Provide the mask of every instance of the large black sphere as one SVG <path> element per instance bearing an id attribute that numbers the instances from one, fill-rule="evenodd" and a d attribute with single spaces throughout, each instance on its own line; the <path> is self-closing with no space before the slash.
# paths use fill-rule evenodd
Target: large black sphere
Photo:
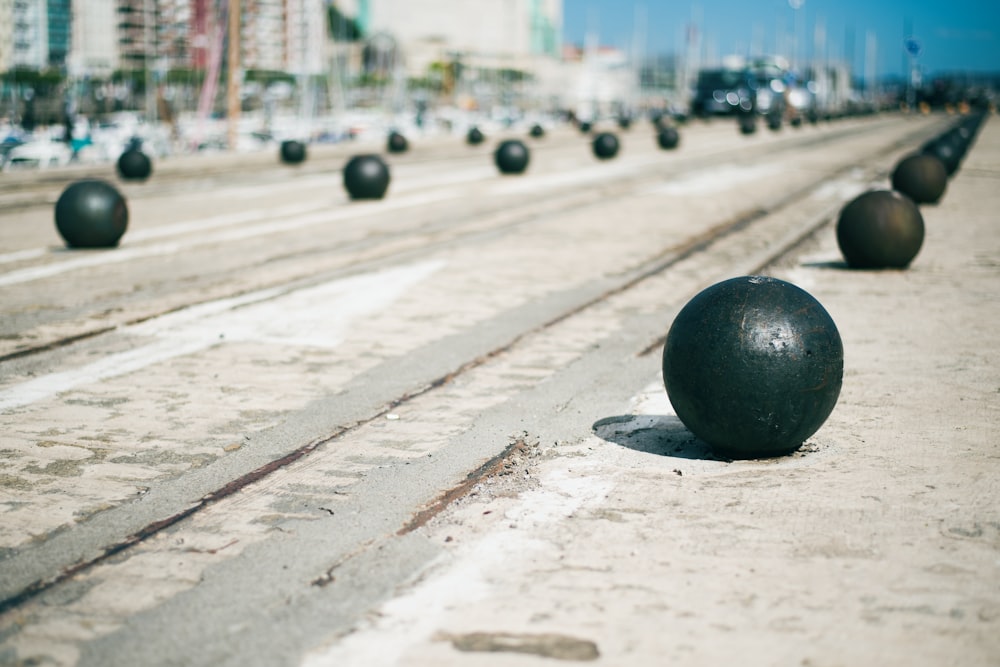
<path id="1" fill-rule="evenodd" d="M 837 225 L 837 240 L 845 260 L 851 267 L 870 269 L 893 268 L 906 268 L 918 253 L 924 239 L 924 223 L 918 207 L 907 197 L 897 192 L 884 190 L 876 190 L 864 193 L 850 202 L 841 210 Z"/>
<path id="2" fill-rule="evenodd" d="M 901 160 L 894 169 L 891 178 L 892 188 L 905 195 L 917 204 L 934 203 L 938 202 L 945 191 L 947 184 L 947 172 L 942 162 L 932 155 L 924 154 L 908 156 Z"/>
<path id="3" fill-rule="evenodd" d="M 392 153 L 401 153 L 408 150 L 408 141 L 404 135 L 394 131 L 389 134 L 387 141 L 387 150 Z"/>
<path id="4" fill-rule="evenodd" d="M 661 129 L 657 136 L 657 140 L 658 144 L 661 149 L 669 150 L 674 149 L 678 146 L 680 137 L 678 132 L 675 128 L 667 126 Z"/>
<path id="5" fill-rule="evenodd" d="M 485 136 L 483 134 L 477 127 L 472 127 L 467 134 L 466 140 L 469 145 L 476 145 L 481 144 L 485 140 Z"/>
<path id="6" fill-rule="evenodd" d="M 511 140 L 502 141 L 494 152 L 494 161 L 500 172 L 506 174 L 519 174 L 525 171 L 529 163 L 530 157 L 530 153 L 526 145 L 519 140 Z"/>
<path id="7" fill-rule="evenodd" d="M 344 185 L 351 199 L 357 200 L 364 199 L 380 199 L 384 196 L 389 184 L 390 178 L 388 166 L 378 155 L 368 154 L 353 156 L 343 168 L 343 179 Z"/>
<path id="8" fill-rule="evenodd" d="M 280 157 L 282 162 L 288 164 L 298 164 L 304 162 L 306 158 L 306 147 L 305 143 L 295 140 L 286 140 L 281 143 L 280 148 Z"/>
<path id="9" fill-rule="evenodd" d="M 150 158 L 138 148 L 129 148 L 122 153 L 117 162 L 117 170 L 121 178 L 125 180 L 144 180 L 148 179 L 152 171 L 152 164 Z"/>
<path id="10" fill-rule="evenodd" d="M 93 179 L 87 179 L 74 182 L 63 191 L 55 205 L 55 223 L 58 231 L 68 246 L 80 248 L 97 247 L 115 247 L 126 230 L 128 221 L 128 210 L 126 201 L 117 189 L 105 181 Z"/>
<path id="11" fill-rule="evenodd" d="M 534 124 L 530 129 L 529 133 L 531 137 L 536 138 L 541 138 L 545 136 L 545 131 L 543 127 L 539 124 Z"/>
<path id="12" fill-rule="evenodd" d="M 802 289 L 773 277 L 745 276 L 720 282 L 699 293 L 681 310 L 669 330 L 663 352 L 663 377 L 668 396 L 681 422 L 719 454 L 731 458 L 762 458 L 791 453 L 818 430 L 833 410 L 839 396 L 843 373 L 843 345 L 834 321 L 818 301 Z"/>
<path id="13" fill-rule="evenodd" d="M 592 149 L 595 156 L 600 159 L 604 160 L 613 158 L 617 155 L 619 148 L 619 142 L 617 138 L 613 133 L 607 132 L 602 132 L 595 137 L 592 143 Z"/>

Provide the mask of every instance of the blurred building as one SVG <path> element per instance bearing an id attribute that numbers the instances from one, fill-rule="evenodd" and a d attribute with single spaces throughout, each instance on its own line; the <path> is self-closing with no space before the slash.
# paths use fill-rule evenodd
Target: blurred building
<path id="1" fill-rule="evenodd" d="M 117 0 L 88 0 L 84 2 L 77 2 L 73 8 L 71 32 L 71 45 L 67 63 L 69 73 L 76 77 L 90 76 L 101 77 L 109 77 L 119 66 L 119 54 L 117 34 Z"/>
<path id="2" fill-rule="evenodd" d="M 11 53 L 8 69 L 20 67 L 43 69 L 48 66 L 48 9 L 46 0 L 13 0 L 9 6 L 9 20 L 12 28 Z M 4 22 L 5 17 L 0 17 L 0 23 Z"/>
<path id="3" fill-rule="evenodd" d="M 13 25 L 13 0 L 0 0 L 0 72 L 6 71 L 12 68 L 13 64 L 13 38 L 14 34 Z"/>
<path id="4" fill-rule="evenodd" d="M 364 36 L 388 35 L 395 41 L 407 75 L 416 78 L 424 76 L 433 65 L 458 63 L 461 67 L 476 70 L 511 70 L 530 73 L 560 58 L 562 15 L 562 0 L 334 0 L 333 5 L 344 15 L 351 17 Z"/>

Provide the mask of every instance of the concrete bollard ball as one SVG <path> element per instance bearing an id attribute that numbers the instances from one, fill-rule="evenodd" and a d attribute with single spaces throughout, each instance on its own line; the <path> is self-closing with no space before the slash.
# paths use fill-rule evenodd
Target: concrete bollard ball
<path id="1" fill-rule="evenodd" d="M 759 276 L 745 276 L 720 282 L 700 292 L 679 312 L 669 330 L 663 350 L 663 378 L 668 397 L 682 423 L 723 457 L 737 459 L 774 457 L 792 453 L 821 427 L 838 401 L 843 375 L 843 345 L 835 323 L 819 302 L 801 288 L 779 279 Z"/>
<path id="2" fill-rule="evenodd" d="M 518 140 L 505 140 L 499 144 L 494 153 L 494 160 L 497 167 L 502 174 L 520 174 L 525 171 L 529 163 L 530 157 L 530 153 L 526 145 L 522 142 Z"/>
<path id="3" fill-rule="evenodd" d="M 937 203 L 943 195 L 947 187 L 948 175 L 944 165 L 940 160 L 932 155 L 922 154 L 907 156 L 899 162 L 892 173 L 891 180 L 893 189 L 905 195 L 918 204 L 926 204 Z"/>
<path id="4" fill-rule="evenodd" d="M 739 132 L 744 135 L 750 135 L 756 133 L 757 127 L 756 118 L 751 114 L 740 115 L 738 123 Z"/>
<path id="5" fill-rule="evenodd" d="M 660 148 L 666 150 L 671 150 L 677 148 L 680 139 L 678 131 L 672 127 L 665 127 L 660 130 L 657 136 L 657 141 Z"/>
<path id="6" fill-rule="evenodd" d="M 134 180 L 141 181 L 149 178 L 152 171 L 152 163 L 149 157 L 138 148 L 129 148 L 122 153 L 119 158 L 116 165 L 119 176 L 124 180 Z"/>
<path id="7" fill-rule="evenodd" d="M 409 146 L 408 141 L 405 136 L 397 132 L 394 131 L 389 134 L 387 141 L 387 150 L 391 153 L 402 153 L 407 151 Z"/>
<path id="8" fill-rule="evenodd" d="M 371 154 L 353 156 L 343 168 L 343 180 L 344 186 L 352 200 L 381 199 L 385 194 L 390 181 L 390 176 L 388 166 L 379 156 Z"/>
<path id="9" fill-rule="evenodd" d="M 592 143 L 592 149 L 594 154 L 598 159 L 605 160 L 613 158 L 616 156 L 619 150 L 619 142 L 617 138 L 613 133 L 607 132 L 602 132 L 595 137 Z"/>
<path id="10" fill-rule="evenodd" d="M 839 247 L 847 264 L 853 268 L 866 269 L 906 268 L 920 250 L 924 237 L 924 223 L 918 207 L 907 197 L 897 192 L 885 190 L 876 190 L 864 193 L 847 204 L 840 212 L 836 230 Z"/>
<path id="11" fill-rule="evenodd" d="M 530 129 L 529 133 L 531 137 L 536 138 L 541 138 L 545 136 L 545 131 L 543 127 L 539 124 L 534 124 Z"/>
<path id="12" fill-rule="evenodd" d="M 295 140 L 286 140 L 281 143 L 280 148 L 280 157 L 282 162 L 286 164 L 299 164 L 305 161 L 307 155 L 307 151 L 305 143 Z"/>
<path id="13" fill-rule="evenodd" d="M 472 127 L 467 134 L 466 140 L 469 145 L 478 145 L 482 143 L 486 139 L 482 132 L 478 127 Z"/>
<path id="14" fill-rule="evenodd" d="M 74 182 L 63 191 L 56 203 L 54 213 L 57 230 L 70 248 L 85 248 L 116 247 L 126 230 L 128 222 L 128 211 L 126 200 L 114 186 L 102 180 L 88 179 Z"/>

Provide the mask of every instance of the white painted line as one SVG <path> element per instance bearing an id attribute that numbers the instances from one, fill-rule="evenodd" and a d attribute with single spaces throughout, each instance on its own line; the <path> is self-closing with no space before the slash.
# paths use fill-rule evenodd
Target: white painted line
<path id="1" fill-rule="evenodd" d="M 676 180 L 650 188 L 643 194 L 680 195 L 701 195 L 718 193 L 749 182 L 773 175 L 782 171 L 781 165 L 771 163 L 745 167 L 729 165 L 698 170 Z"/>
<path id="2" fill-rule="evenodd" d="M 415 195 L 402 199 L 383 200 L 351 205 L 332 210 L 323 210 L 314 214 L 285 220 L 273 221 L 200 235 L 183 243 L 176 242 L 137 247 L 128 247 L 102 251 L 61 261 L 0 274 L 0 286 L 17 284 L 49 277 L 70 271 L 117 262 L 129 261 L 138 258 L 170 254 L 189 248 L 216 243 L 244 239 L 342 220 L 362 217 L 413 206 L 418 206 L 459 197 L 464 193 L 457 191 L 443 191 Z"/>
<path id="3" fill-rule="evenodd" d="M 21 261 L 27 259 L 32 259 L 46 255 L 48 252 L 48 248 L 34 248 L 4 254 L 0 254 L 0 264 Z"/>
<path id="4" fill-rule="evenodd" d="M 152 246 L 106 250 L 88 250 L 86 255 L 78 256 L 62 261 L 13 271 L 0 275 L 0 286 L 12 285 L 40 279 L 79 269 L 133 260 L 138 258 L 175 253 L 182 248 L 179 244 L 172 243 Z"/>
<path id="5" fill-rule="evenodd" d="M 512 180 L 498 184 L 491 189 L 491 194 L 509 194 L 522 193 L 575 185 L 582 186 L 598 181 L 607 181 L 615 178 L 626 177 L 652 164 L 663 163 L 663 158 L 644 158 L 610 164 L 599 164 L 573 170 L 534 176 L 527 178 L 508 177 L 517 180 Z"/>
<path id="6" fill-rule="evenodd" d="M 0 412 L 9 411 L 84 385 L 131 373 L 157 363 L 234 341 L 247 341 L 330 348 L 339 345 L 352 323 L 361 318 L 385 309 L 412 287 L 444 266 L 444 262 L 436 260 L 340 279 L 312 287 L 288 292 L 272 288 L 233 298 L 223 299 L 199 305 L 119 329 L 122 333 L 156 338 L 154 342 L 127 351 L 109 355 L 97 361 L 75 369 L 52 373 L 10 386 L 0 392 Z"/>
<path id="7" fill-rule="evenodd" d="M 613 488 L 613 481 L 594 475 L 572 477 L 570 473 L 557 471 L 545 476 L 542 489 L 525 492 L 517 505 L 506 512 L 504 518 L 517 522 L 519 530 L 493 531 L 450 554 L 438 558 L 414 587 L 387 602 L 360 627 L 334 644 L 310 652 L 300 663 L 300 667 L 335 667 L 341 665 L 364 665 L 368 667 L 390 667 L 398 664 L 410 648 L 422 642 L 432 642 L 448 614 L 490 599 L 503 582 L 516 580 L 517 575 L 536 555 L 555 549 L 545 540 L 553 531 L 553 527 L 584 507 L 596 506 Z"/>

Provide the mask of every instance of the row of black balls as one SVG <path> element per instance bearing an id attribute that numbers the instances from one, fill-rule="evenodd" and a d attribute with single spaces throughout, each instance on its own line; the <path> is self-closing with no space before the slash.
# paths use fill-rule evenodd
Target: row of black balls
<path id="1" fill-rule="evenodd" d="M 662 355 L 663 380 L 670 402 L 682 423 L 721 457 L 737 459 L 773 457 L 792 453 L 821 427 L 833 410 L 843 385 L 843 343 L 833 319 L 814 297 L 795 285 L 770 277 L 746 276 L 720 282 L 702 291 L 683 307 L 669 329 Z M 850 268 L 905 268 L 923 243 L 924 225 L 917 205 L 936 203 L 944 193 L 948 176 L 953 174 L 968 150 L 983 120 L 982 115 L 968 117 L 899 162 L 892 174 L 893 190 L 877 190 L 863 194 L 843 207 L 836 226 L 839 245 Z"/>
<path id="2" fill-rule="evenodd" d="M 905 268 L 913 261 L 922 246 L 925 233 L 924 222 L 918 206 L 938 203 L 946 191 L 948 178 L 954 175 L 972 143 L 984 117 L 980 114 L 963 118 L 946 131 L 925 143 L 918 152 L 905 157 L 896 164 L 891 176 L 892 190 L 875 190 L 864 193 L 847 204 L 838 216 L 837 231 L 838 243 L 845 260 L 851 267 L 868 269 Z"/>
<path id="3" fill-rule="evenodd" d="M 56 227 L 68 246 L 79 248 L 116 247 L 127 228 L 128 210 L 124 197 L 113 185 L 98 179 L 85 179 L 71 184 L 60 196 L 55 209 Z M 343 170 L 343 184 L 352 200 L 382 199 L 387 191 L 390 180 L 389 166 L 377 154 L 361 154 L 350 158 Z M 494 152 L 494 162 L 502 174 L 520 174 L 526 170 L 530 159 L 530 150 L 521 140 L 509 139 L 501 142 Z M 152 162 L 137 142 L 122 153 L 117 164 L 119 175 L 126 180 L 147 180 L 152 172 Z M 591 147 L 595 156 L 603 160 L 614 158 L 621 148 L 618 139 L 612 132 L 601 132 L 594 137 Z M 286 164 L 297 164 L 306 160 L 306 145 L 301 141 L 289 140 L 280 144 L 280 159 Z M 679 136 L 673 127 L 665 127 L 659 133 L 659 145 L 666 149 L 677 148 Z M 405 137 L 397 132 L 389 134 L 387 146 L 390 152 L 403 152 L 408 146 Z M 479 143 L 483 138 L 478 128 L 471 128 L 468 139 L 470 143 Z M 530 132 L 535 137 L 544 136 L 544 129 L 536 124 Z"/>

